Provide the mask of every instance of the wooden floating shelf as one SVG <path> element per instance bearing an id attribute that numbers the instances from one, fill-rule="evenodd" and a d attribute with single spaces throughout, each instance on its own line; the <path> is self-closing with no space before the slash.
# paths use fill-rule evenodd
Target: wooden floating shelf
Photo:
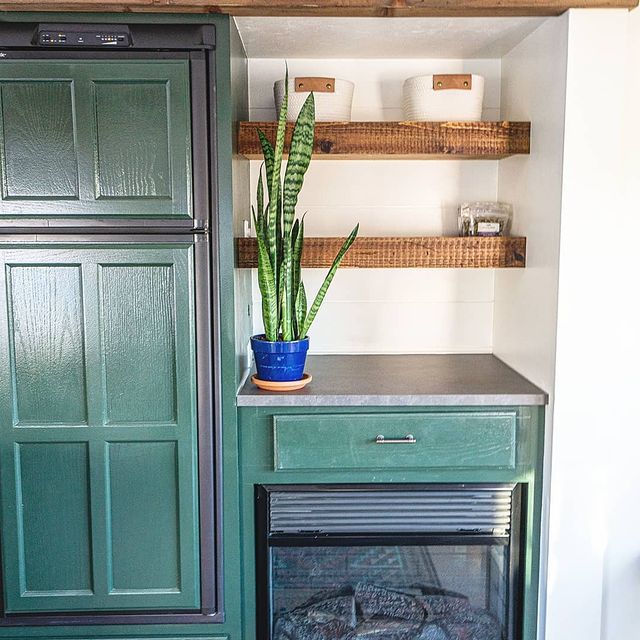
<path id="1" fill-rule="evenodd" d="M 522 237 L 359 237 L 354 243 L 342 261 L 341 267 L 362 268 L 521 268 L 525 266 L 526 238 Z M 344 238 L 322 237 L 305 238 L 302 262 L 304 268 L 325 268 L 331 265 L 343 242 Z M 255 238 L 236 238 L 236 263 L 239 268 L 257 268 L 257 244 Z"/>
<path id="2" fill-rule="evenodd" d="M 637 5 L 637 0 L 411 0 L 300 0 L 109 0 L 16 0 L 8 1 L 0 2 L 0 10 L 11 11 L 73 11 L 154 12 L 227 13 L 232 15 L 267 16 L 363 16 L 384 17 L 491 16 L 559 15 L 571 8 L 631 8 Z"/>
<path id="3" fill-rule="evenodd" d="M 528 154 L 530 150 L 530 122 L 483 121 L 477 122 L 372 122 L 316 122 L 313 157 L 335 159 L 418 159 L 423 158 L 446 159 L 500 159 L 516 154 Z M 262 152 L 256 129 L 260 128 L 271 142 L 275 141 L 277 122 L 240 122 L 238 143 L 239 153 L 251 159 L 262 159 Z M 285 152 L 290 143 L 293 124 L 288 123 L 285 145 Z"/>

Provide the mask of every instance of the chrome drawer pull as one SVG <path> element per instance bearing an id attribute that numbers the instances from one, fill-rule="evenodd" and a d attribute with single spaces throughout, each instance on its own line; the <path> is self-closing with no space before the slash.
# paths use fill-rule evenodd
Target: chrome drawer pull
<path id="1" fill-rule="evenodd" d="M 413 434 L 407 434 L 404 438 L 394 439 L 386 439 L 384 435 L 378 435 L 375 440 L 375 444 L 416 444 L 417 440 Z"/>

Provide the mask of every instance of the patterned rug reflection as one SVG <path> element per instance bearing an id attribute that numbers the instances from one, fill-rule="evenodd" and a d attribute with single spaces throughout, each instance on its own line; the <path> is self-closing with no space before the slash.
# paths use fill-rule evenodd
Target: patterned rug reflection
<path id="1" fill-rule="evenodd" d="M 364 582 L 358 582 L 354 587 L 346 586 L 337 590 L 318 592 L 303 604 L 278 616 L 274 626 L 273 640 L 504 640 L 500 623 L 486 610 L 471 606 L 466 596 L 434 587 L 419 587 L 401 591 L 387 588 Z"/>

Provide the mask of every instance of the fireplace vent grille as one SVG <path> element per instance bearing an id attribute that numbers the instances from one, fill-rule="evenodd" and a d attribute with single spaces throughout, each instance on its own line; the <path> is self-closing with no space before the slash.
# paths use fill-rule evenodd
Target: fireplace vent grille
<path id="1" fill-rule="evenodd" d="M 459 533 L 474 533 L 495 536 L 509 536 L 511 524 L 513 484 L 478 488 L 466 487 L 459 488 L 406 490 L 408 489 L 301 491 L 270 491 L 270 532 L 287 534 L 320 533 L 432 533 L 436 534 Z"/>

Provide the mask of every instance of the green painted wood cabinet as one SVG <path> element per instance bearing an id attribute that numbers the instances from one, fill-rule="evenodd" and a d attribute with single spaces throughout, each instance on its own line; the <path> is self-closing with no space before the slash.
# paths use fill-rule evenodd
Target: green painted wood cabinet
<path id="1" fill-rule="evenodd" d="M 45 217 L 68 217 L 187 218 L 191 216 L 191 146 L 189 61 L 185 59 L 165 60 L 102 60 L 67 61 L 33 60 L 19 62 L 3 61 L 0 65 L 0 218 Z"/>
<path id="2" fill-rule="evenodd" d="M 244 406 L 239 408 L 239 432 L 244 573 L 244 640 L 254 640 L 256 636 L 256 518 L 255 485 L 395 484 L 450 483 L 520 483 L 526 496 L 524 511 L 525 541 L 522 592 L 524 596 L 520 640 L 535 640 L 537 631 L 537 608 L 544 429 L 544 406 L 462 407 L 458 406 L 424 407 L 403 406 L 325 407 Z M 378 433 L 398 439 L 413 434 L 417 441 L 415 445 L 379 446 L 374 443 Z"/>
<path id="3" fill-rule="evenodd" d="M 199 605 L 199 566 L 193 264 L 193 246 L 143 243 L 136 245 L 0 247 L 0 472 L 2 508 L 2 566 L 6 612 L 197 609 Z"/>

